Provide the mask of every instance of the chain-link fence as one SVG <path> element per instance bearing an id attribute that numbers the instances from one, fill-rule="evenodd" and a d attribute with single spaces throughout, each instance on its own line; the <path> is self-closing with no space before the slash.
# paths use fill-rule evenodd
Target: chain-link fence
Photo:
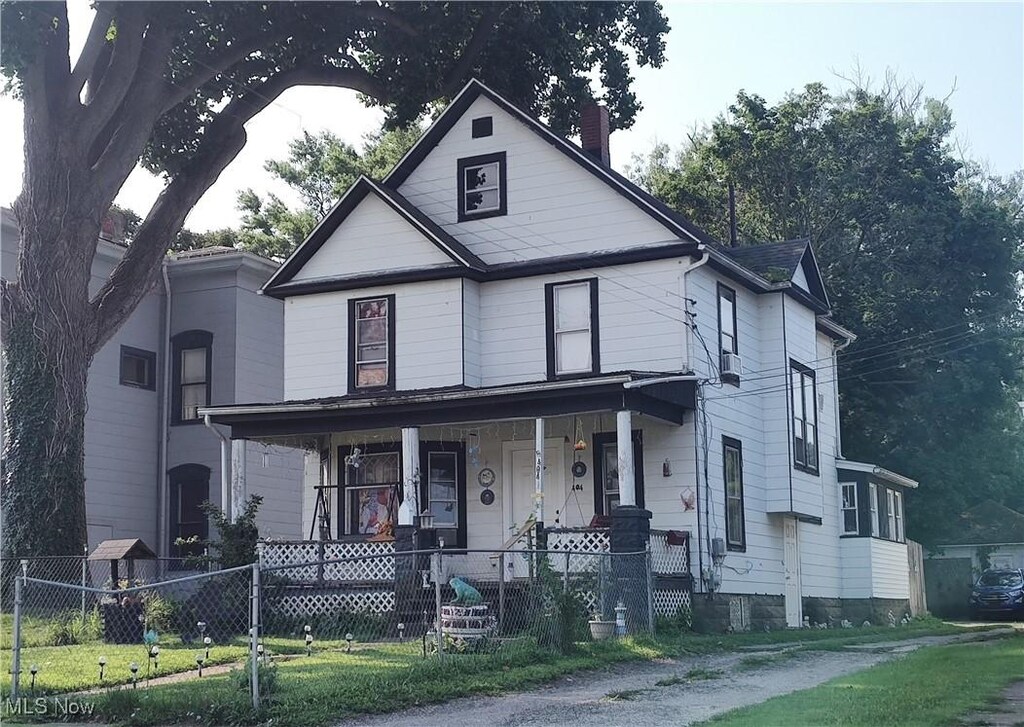
<path id="1" fill-rule="evenodd" d="M 587 641 L 652 632 L 655 619 L 651 553 L 620 554 L 573 551 L 443 551 L 385 552 L 331 560 L 246 567 L 185 576 L 137 586 L 107 589 L 28 576 L 18 576 L 11 606 L 0 614 L 0 647 L 7 665 L 0 677 L 3 695 L 30 696 L 72 695 L 84 700 L 136 689 L 180 689 L 185 684 L 212 704 L 220 700 L 242 701 L 258 710 L 299 690 L 300 681 L 313 679 L 350 685 L 355 702 L 390 689 L 399 689 L 441 666 L 479 670 L 529 664 L 544 654 L 568 653 Z"/>

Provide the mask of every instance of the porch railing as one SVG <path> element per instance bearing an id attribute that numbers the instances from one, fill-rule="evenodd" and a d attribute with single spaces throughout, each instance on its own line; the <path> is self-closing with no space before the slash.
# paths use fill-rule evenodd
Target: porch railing
<path id="1" fill-rule="evenodd" d="M 555 551 L 568 550 L 590 552 L 605 552 L 610 550 L 610 528 L 573 527 L 565 528 L 546 528 L 548 550 Z"/>
<path id="2" fill-rule="evenodd" d="M 349 539 L 322 541 L 263 541 L 262 546 L 263 564 L 268 567 L 291 565 L 300 566 L 287 571 L 290 580 L 302 583 L 317 584 L 339 582 L 372 582 L 393 581 L 395 577 L 394 541 L 370 541 L 359 537 Z M 340 563 L 321 563 L 344 558 L 359 559 Z M 366 558 L 380 555 L 389 555 L 393 557 Z"/>

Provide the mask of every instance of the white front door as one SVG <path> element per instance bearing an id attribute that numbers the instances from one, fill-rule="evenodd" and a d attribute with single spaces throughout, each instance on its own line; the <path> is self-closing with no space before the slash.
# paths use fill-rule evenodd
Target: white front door
<path id="1" fill-rule="evenodd" d="M 792 517 L 784 517 L 784 568 L 785 586 L 784 595 L 787 625 L 792 628 L 798 628 L 802 626 L 802 607 L 800 565 L 800 554 L 798 534 L 798 521 Z"/>
<path id="2" fill-rule="evenodd" d="M 522 526 L 535 510 L 535 451 L 533 441 L 503 441 L 503 484 L 502 501 L 503 519 L 506 530 L 506 538 Z M 549 527 L 553 522 L 556 509 L 562 508 L 565 499 L 564 464 L 564 440 L 551 438 L 546 440 L 544 480 L 544 520 Z"/>

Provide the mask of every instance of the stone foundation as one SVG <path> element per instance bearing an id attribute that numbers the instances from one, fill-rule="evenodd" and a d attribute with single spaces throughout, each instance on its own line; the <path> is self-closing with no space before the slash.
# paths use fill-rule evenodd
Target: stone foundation
<path id="1" fill-rule="evenodd" d="M 718 633 L 746 631 L 782 630 L 787 628 L 784 597 L 780 595 L 716 593 L 709 598 L 707 594 L 695 593 L 693 597 L 694 631 L 706 633 Z M 898 621 L 910 612 L 908 600 L 875 598 L 851 599 L 803 597 L 803 614 L 811 624 L 829 623 L 838 628 L 844 619 L 852 622 L 856 626 L 861 626 L 864 621 L 870 621 L 872 625 L 887 625 L 890 610 Z"/>

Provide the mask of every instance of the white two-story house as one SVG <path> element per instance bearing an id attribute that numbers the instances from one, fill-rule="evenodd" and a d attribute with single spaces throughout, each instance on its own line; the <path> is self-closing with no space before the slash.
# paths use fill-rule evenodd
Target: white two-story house
<path id="1" fill-rule="evenodd" d="M 230 427 L 238 458 L 244 456 L 246 440 L 307 449 L 303 527 L 331 540 L 386 539 L 397 526 L 428 522 L 447 548 L 500 550 L 533 526 L 592 544 L 619 507 L 650 512 L 650 527 L 686 538 L 695 605 L 706 618 L 742 627 L 844 618 L 875 620 L 889 609 L 901 616 L 909 594 L 902 491 L 915 482 L 876 467 L 839 459 L 836 354 L 852 336 L 829 317 L 829 303 L 813 252 L 806 241 L 726 248 L 609 167 L 607 112 L 596 105 L 585 110 L 582 148 L 564 139 L 478 82 L 470 82 L 383 181 L 360 178 L 264 287 L 263 294 L 284 300 L 285 400 L 201 409 L 212 421 Z"/>

